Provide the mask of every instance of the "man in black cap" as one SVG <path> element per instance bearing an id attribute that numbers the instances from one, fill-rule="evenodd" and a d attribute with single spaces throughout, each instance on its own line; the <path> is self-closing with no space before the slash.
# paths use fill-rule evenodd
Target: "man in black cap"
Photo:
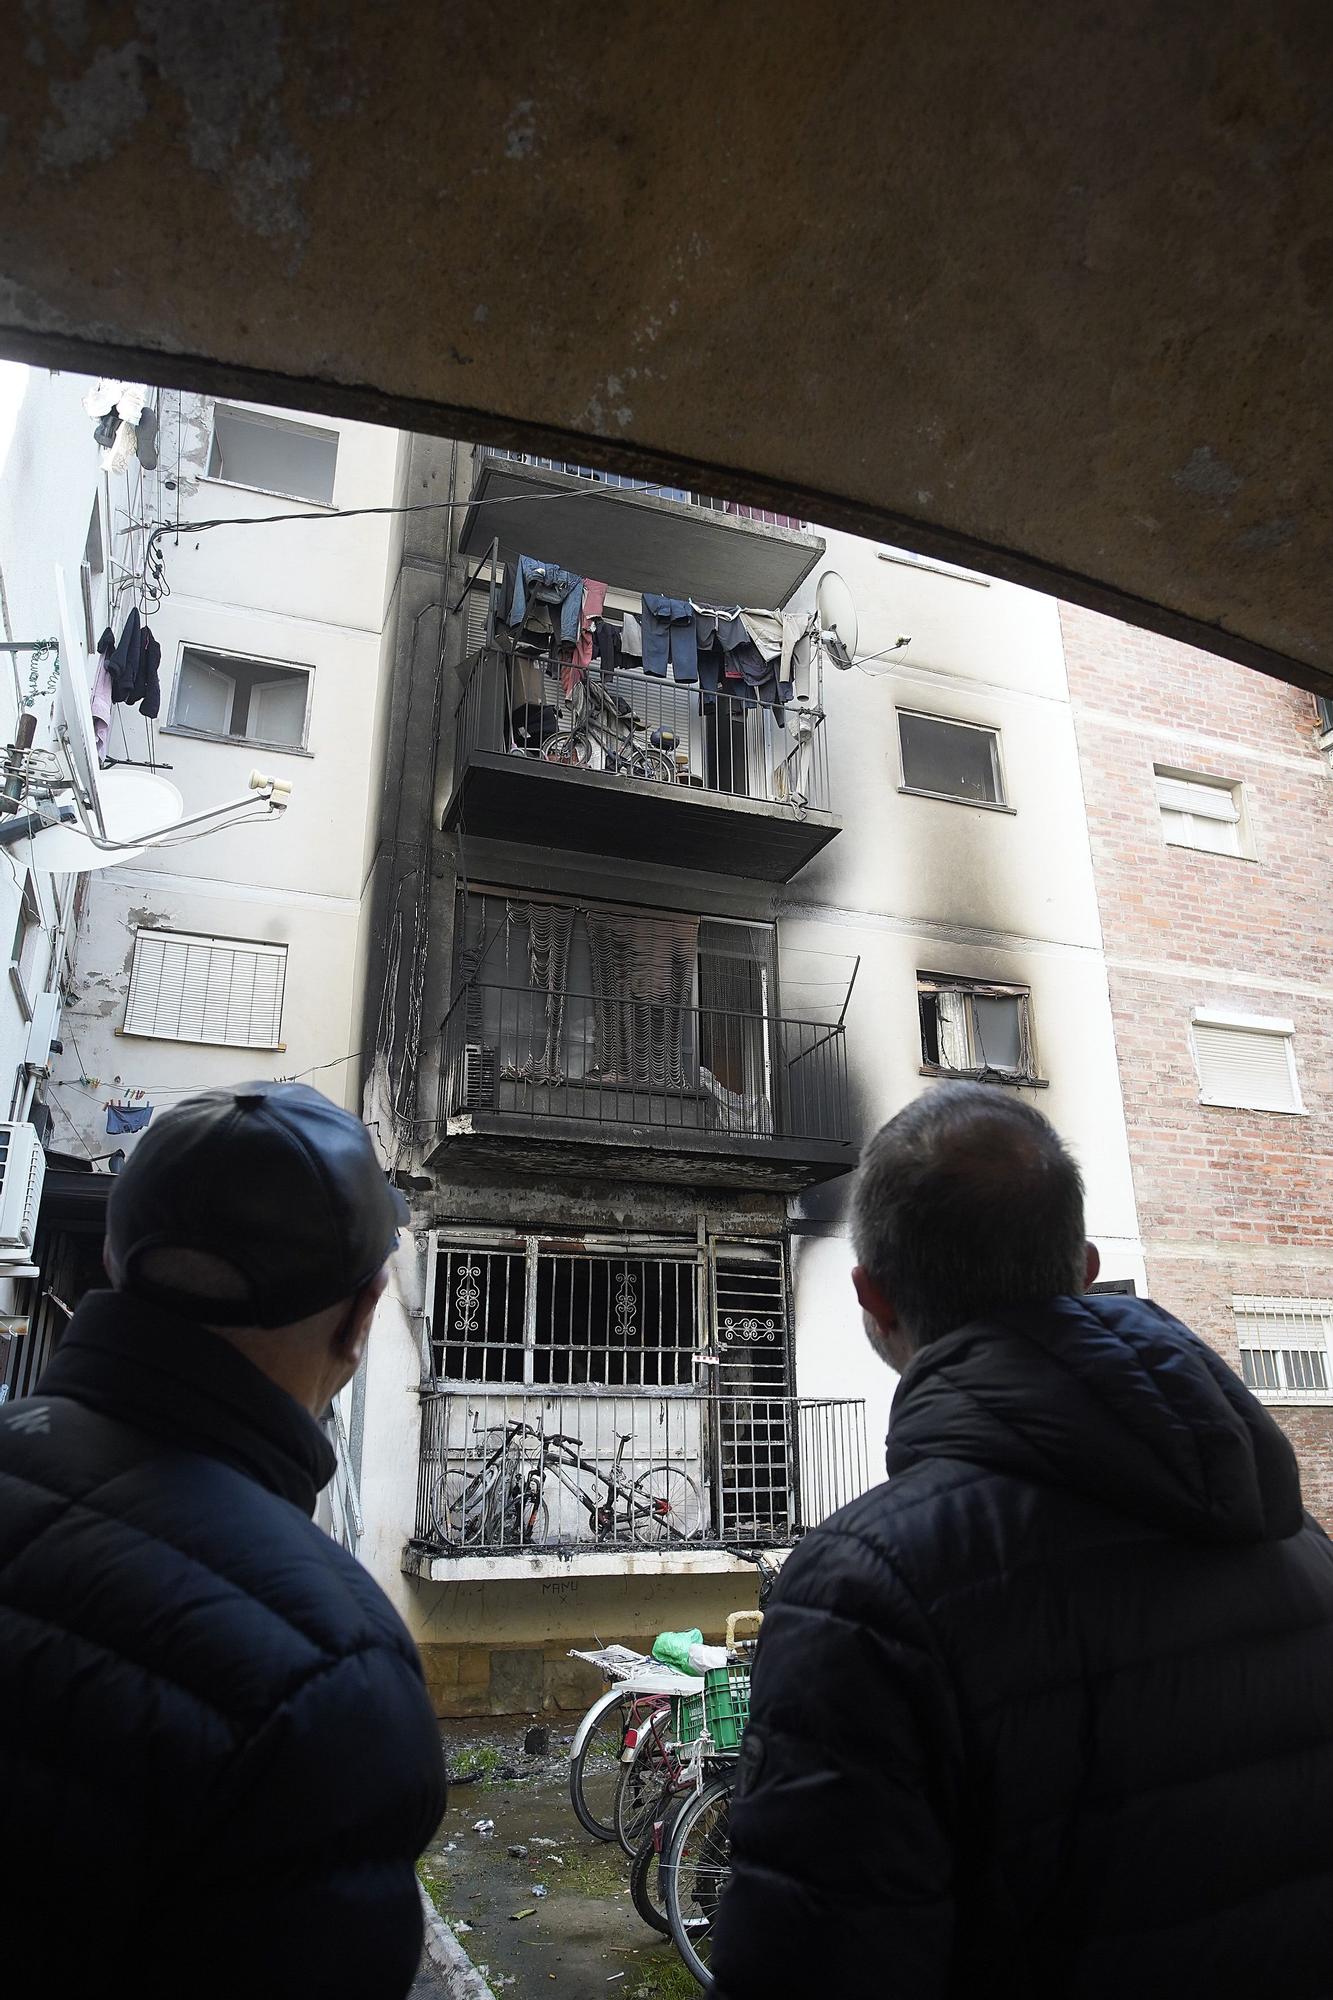
<path id="1" fill-rule="evenodd" d="M 84 1299 L 35 1395 L 0 1412 L 0 1935 L 7 1994 L 47 1993 L 93 1981 L 106 1992 L 330 1996 L 399 2000 L 413 1981 L 422 1941 L 415 1864 L 446 1802 L 440 1741 L 412 1640 L 375 1582 L 309 1518 L 336 1461 L 318 1420 L 359 1366 L 406 1206 L 384 1177 L 363 1124 L 305 1085 L 261 1083 L 194 1098 L 161 1118 L 141 1141 L 111 1193 L 105 1261 L 113 1289 Z"/>

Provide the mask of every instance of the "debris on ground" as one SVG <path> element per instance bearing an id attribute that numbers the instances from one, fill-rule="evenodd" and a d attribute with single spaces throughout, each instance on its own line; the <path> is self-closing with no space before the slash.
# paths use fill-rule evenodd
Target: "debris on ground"
<path id="1" fill-rule="evenodd" d="M 544 1756 L 549 1753 L 551 1732 L 546 1726 L 535 1726 L 527 1730 L 524 1738 L 523 1747 L 525 1755 L 532 1757 Z"/>
<path id="2" fill-rule="evenodd" d="M 473 1830 L 486 1839 L 494 1834 L 494 1819 L 483 1819 L 474 1823 Z"/>
<path id="3" fill-rule="evenodd" d="M 519 1921 L 536 1914 L 536 1910 L 535 1905 L 510 1913 L 510 1921 Z"/>
<path id="4" fill-rule="evenodd" d="M 507 1853 L 509 1857 L 520 1860 L 528 1858 L 528 1847 L 522 1843 L 513 1843 L 508 1846 Z"/>

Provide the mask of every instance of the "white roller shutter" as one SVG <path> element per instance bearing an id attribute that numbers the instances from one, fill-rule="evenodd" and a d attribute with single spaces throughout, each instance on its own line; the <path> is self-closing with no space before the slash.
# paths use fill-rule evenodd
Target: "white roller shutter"
<path id="1" fill-rule="evenodd" d="M 1230 784 L 1168 775 L 1158 772 L 1155 777 L 1156 794 L 1162 818 L 1164 836 L 1168 843 L 1184 845 L 1215 852 L 1242 853 L 1241 816 L 1236 786 Z"/>
<path id="2" fill-rule="evenodd" d="M 1203 1103 L 1280 1112 L 1298 1112 L 1301 1108 L 1295 1075 L 1291 1034 L 1287 1032 L 1196 1021 L 1192 1028 Z"/>
<path id="3" fill-rule="evenodd" d="M 287 947 L 152 930 L 137 931 L 123 1033 L 131 1035 L 238 1046 L 271 1048 L 279 1046 Z"/>

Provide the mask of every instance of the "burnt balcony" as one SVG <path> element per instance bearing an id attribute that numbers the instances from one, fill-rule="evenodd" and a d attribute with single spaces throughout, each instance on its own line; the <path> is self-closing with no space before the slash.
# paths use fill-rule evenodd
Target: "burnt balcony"
<path id="1" fill-rule="evenodd" d="M 784 1548 L 872 1484 L 862 1401 L 758 1394 L 719 1395 L 691 1389 L 626 1393 L 458 1385 L 423 1393 L 417 1513 L 405 1569 L 437 1580 L 486 1571 L 496 1558 L 521 1558 L 530 1572 L 562 1574 L 725 1567 L 728 1547 Z"/>
<path id="2" fill-rule="evenodd" d="M 610 580 L 626 589 L 776 609 L 786 602 L 826 551 L 823 539 L 793 517 L 556 461 L 480 446 L 474 452 L 472 490 L 461 533 L 460 547 L 467 556 L 484 557 L 496 542 L 503 560 L 534 553 L 583 575 Z M 570 495 L 567 507 L 551 496 Z"/>
<path id="3" fill-rule="evenodd" d="M 795 1191 L 848 1172 L 856 1162 L 850 1135 L 845 1033 L 841 1026 L 612 994 L 470 984 L 457 995 L 443 1026 L 436 1144 L 428 1164 L 471 1162 L 513 1171 L 591 1173 L 614 1178 Z"/>
<path id="4" fill-rule="evenodd" d="M 789 881 L 840 829 L 830 810 L 825 719 L 820 709 L 788 702 L 781 710 L 754 705 L 733 694 L 700 695 L 699 689 L 624 671 L 605 683 L 592 672 L 564 689 L 558 668 L 486 646 L 465 667 L 465 685 L 455 714 L 453 783 L 442 821 L 450 829 L 463 817 L 469 833 L 546 847 L 552 845 L 781 882 Z"/>

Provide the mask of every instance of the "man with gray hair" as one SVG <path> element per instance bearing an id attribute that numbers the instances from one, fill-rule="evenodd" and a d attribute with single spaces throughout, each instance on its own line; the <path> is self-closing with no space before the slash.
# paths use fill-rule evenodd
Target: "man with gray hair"
<path id="1" fill-rule="evenodd" d="M 867 1145 L 853 1194 L 854 1283 L 874 1349 L 900 1374 L 887 1450 L 890 1478 L 811 1533 L 788 1561 L 761 1636 L 731 1822 L 733 1874 L 714 1931 L 715 2000 L 774 2000 L 797 1995 L 1104 2000 L 1333 1995 L 1333 1545 L 1303 1510 L 1293 1452 L 1277 1425 L 1218 1355 L 1159 1307 L 1133 1297 L 1089 1296 L 1098 1254 L 1084 1239 L 1082 1183 L 1074 1161 L 1041 1113 L 1002 1089 L 958 1082 L 927 1090 Z"/>

